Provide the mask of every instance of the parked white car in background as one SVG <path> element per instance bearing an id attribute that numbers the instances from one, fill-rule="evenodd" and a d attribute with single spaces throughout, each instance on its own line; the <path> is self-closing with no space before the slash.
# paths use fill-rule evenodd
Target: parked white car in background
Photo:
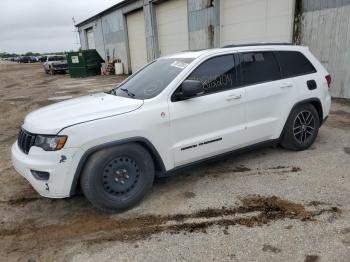
<path id="1" fill-rule="evenodd" d="M 12 160 L 17 171 L 27 179 L 42 196 L 53 198 L 71 197 L 79 187 L 86 197 L 95 207 L 108 212 L 122 211 L 135 205 L 150 191 L 155 176 L 165 176 L 190 165 L 235 151 L 254 147 L 280 143 L 285 148 L 292 150 L 305 150 L 313 144 L 317 136 L 319 128 L 328 116 L 331 102 L 328 88 L 332 78 L 306 47 L 279 44 L 271 45 L 248 45 L 181 53 L 157 59 L 138 71 L 109 93 L 101 93 L 70 100 L 45 107 L 31 113 L 26 117 L 17 141 L 12 148 Z"/>
<path id="2" fill-rule="evenodd" d="M 46 73 L 50 73 L 52 75 L 59 72 L 61 73 L 65 73 L 68 69 L 67 59 L 66 56 L 62 55 L 50 55 L 48 56 L 47 56 L 46 60 L 43 64 L 44 69 Z"/>

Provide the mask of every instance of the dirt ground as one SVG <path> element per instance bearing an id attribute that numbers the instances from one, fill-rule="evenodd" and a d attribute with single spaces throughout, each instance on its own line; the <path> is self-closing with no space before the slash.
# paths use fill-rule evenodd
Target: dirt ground
<path id="1" fill-rule="evenodd" d="M 12 63 L 0 63 L 0 261 L 309 261 L 349 261 L 350 247 L 350 101 L 334 99 L 329 120 L 321 129 L 317 141 L 309 150 L 302 152 L 291 152 L 278 148 L 267 148 L 236 156 L 231 156 L 220 161 L 182 172 L 176 176 L 157 180 L 152 193 L 137 207 L 125 213 L 114 215 L 103 214 L 93 209 L 83 196 L 76 196 L 70 199 L 54 200 L 42 198 L 29 187 L 27 182 L 13 170 L 10 159 L 10 148 L 16 137 L 25 115 L 36 108 L 76 96 L 107 90 L 122 81 L 123 77 L 92 77 L 84 79 L 72 79 L 67 75 L 46 75 L 39 64 L 20 65 Z"/>

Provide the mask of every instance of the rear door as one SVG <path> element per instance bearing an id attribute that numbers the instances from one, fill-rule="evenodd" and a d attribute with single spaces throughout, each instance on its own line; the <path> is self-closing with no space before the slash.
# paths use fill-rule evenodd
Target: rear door
<path id="1" fill-rule="evenodd" d="M 296 86 L 298 86 L 299 96 L 303 99 L 318 97 L 319 92 L 322 88 L 328 91 L 328 87 L 325 83 L 325 74 L 318 74 L 316 69 L 306 57 L 301 52 L 297 51 L 279 51 L 275 53 L 277 57 L 281 66 L 282 77 L 286 79 L 292 79 Z"/>
<path id="2" fill-rule="evenodd" d="M 246 91 L 247 136 L 251 144 L 273 139 L 278 138 L 285 122 L 285 116 L 289 114 L 291 104 L 294 104 L 297 99 L 298 94 L 293 79 L 282 79 L 281 73 L 281 69 L 275 54 L 273 51 L 254 51 L 252 52 L 245 52 L 240 54 L 242 65 L 242 76 Z"/>
<path id="3" fill-rule="evenodd" d="M 236 69 L 238 65 L 234 59 L 234 54 L 224 55 L 208 59 L 200 65 L 191 73 L 187 79 L 201 81 L 205 90 L 204 94 L 187 100 L 179 101 L 174 100 L 174 95 L 169 105 L 171 130 L 171 147 L 174 157 L 175 166 L 178 166 L 216 155 L 222 153 L 241 147 L 246 141 L 245 130 L 245 96 L 244 89 L 240 85 L 238 73 Z"/>

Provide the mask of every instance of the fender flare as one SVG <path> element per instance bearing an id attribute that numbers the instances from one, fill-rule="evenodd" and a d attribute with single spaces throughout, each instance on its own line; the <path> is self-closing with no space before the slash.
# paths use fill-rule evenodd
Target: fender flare
<path id="1" fill-rule="evenodd" d="M 281 140 L 285 131 L 286 126 L 289 119 L 294 109 L 300 105 L 310 103 L 316 107 L 316 111 L 317 110 L 319 114 L 320 128 L 323 123 L 323 109 L 322 104 L 319 98 L 315 97 L 311 98 L 309 98 L 304 100 L 298 101 L 300 102 L 295 103 L 291 109 L 289 114 L 285 121 L 282 131 L 280 135 L 279 140 Z M 315 102 L 317 105 L 319 106 L 315 106 L 315 105 Z"/>
<path id="2" fill-rule="evenodd" d="M 98 145 L 88 149 L 82 156 L 79 161 L 78 165 L 74 174 L 73 180 L 71 186 L 70 192 L 70 196 L 75 195 L 79 179 L 82 171 L 89 157 L 98 151 L 104 149 L 124 144 L 131 143 L 137 143 L 144 147 L 148 150 L 154 161 L 155 162 L 156 170 L 161 175 L 166 173 L 166 169 L 163 161 L 160 155 L 157 150 L 154 146 L 150 141 L 143 137 L 134 137 L 130 138 L 113 141 L 106 143 Z"/>

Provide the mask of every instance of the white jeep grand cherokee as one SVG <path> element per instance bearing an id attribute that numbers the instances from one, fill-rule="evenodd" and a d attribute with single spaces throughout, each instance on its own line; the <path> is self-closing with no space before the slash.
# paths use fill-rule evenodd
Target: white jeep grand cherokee
<path id="1" fill-rule="evenodd" d="M 124 210 L 137 204 L 151 189 L 155 176 L 165 176 L 190 165 L 235 151 L 260 146 L 277 143 L 290 150 L 304 150 L 310 147 L 316 139 L 318 130 L 329 114 L 331 99 L 328 89 L 332 78 L 306 47 L 279 44 L 259 45 L 229 46 L 224 48 L 181 53 L 157 59 L 134 74 L 110 92 L 91 95 L 51 105 L 35 111 L 26 116 L 17 141 L 12 148 L 12 162 L 17 171 L 26 178 L 42 196 L 53 198 L 63 198 L 71 196 L 80 188 L 88 200 L 96 207 L 104 211 L 113 212 Z"/>

